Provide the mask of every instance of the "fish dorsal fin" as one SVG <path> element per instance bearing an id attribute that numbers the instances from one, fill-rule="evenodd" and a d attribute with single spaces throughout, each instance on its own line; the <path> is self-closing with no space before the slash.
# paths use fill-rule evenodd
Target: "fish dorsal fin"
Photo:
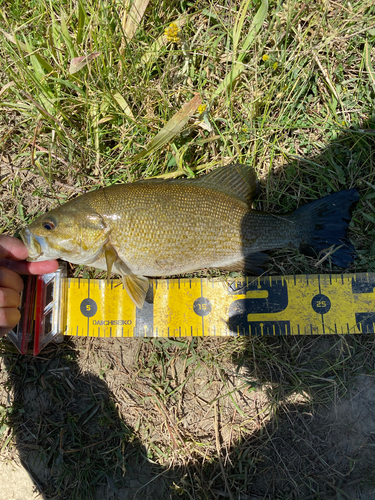
<path id="1" fill-rule="evenodd" d="M 251 203 L 258 190 L 258 184 L 255 170 L 250 166 L 242 164 L 231 164 L 217 169 L 199 178 L 194 181 L 199 185 L 215 189 L 235 197 L 248 204 Z"/>
<path id="2" fill-rule="evenodd" d="M 251 204 L 258 190 L 258 183 L 255 171 L 252 167 L 244 164 L 231 164 L 226 166 L 220 167 L 209 173 L 195 179 L 163 179 L 155 178 L 136 181 L 137 184 L 159 183 L 182 184 L 192 183 L 196 186 L 200 186 L 217 190 L 234 197 L 247 204 Z"/>

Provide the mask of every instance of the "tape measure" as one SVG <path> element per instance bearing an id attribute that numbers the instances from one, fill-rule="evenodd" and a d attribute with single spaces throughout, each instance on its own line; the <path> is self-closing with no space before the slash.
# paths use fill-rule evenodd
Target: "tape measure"
<path id="1" fill-rule="evenodd" d="M 247 277 L 228 282 L 220 278 L 165 279 L 151 280 L 144 307 L 139 310 L 131 301 L 120 280 L 105 280 L 66 278 L 66 269 L 63 264 L 56 273 L 27 279 L 21 307 L 21 321 L 16 332 L 11 332 L 8 336 L 21 352 L 26 352 L 29 340 L 34 337 L 34 354 L 38 354 L 50 340 L 61 341 L 65 335 L 91 337 L 162 337 L 219 336 L 349 334 L 374 333 L 375 321 L 375 273 Z"/>

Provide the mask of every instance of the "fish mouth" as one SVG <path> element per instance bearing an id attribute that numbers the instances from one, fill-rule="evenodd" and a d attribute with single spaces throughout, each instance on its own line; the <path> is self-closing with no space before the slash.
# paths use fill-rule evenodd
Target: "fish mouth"
<path id="1" fill-rule="evenodd" d="M 43 244 L 44 240 L 39 238 L 31 233 L 31 231 L 27 228 L 25 228 L 20 231 L 20 235 L 22 240 L 27 248 L 29 255 L 26 260 L 30 262 L 45 260 L 44 253 L 42 249 Z"/>

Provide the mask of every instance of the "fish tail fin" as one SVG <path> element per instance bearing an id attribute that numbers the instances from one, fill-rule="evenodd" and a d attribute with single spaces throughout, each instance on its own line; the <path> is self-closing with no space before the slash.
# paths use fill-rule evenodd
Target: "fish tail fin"
<path id="1" fill-rule="evenodd" d="M 354 205 L 359 199 L 359 192 L 355 189 L 349 189 L 341 192 L 334 193 L 323 198 L 312 202 L 297 209 L 291 217 L 298 222 L 301 229 L 301 238 L 299 248 L 301 252 L 308 255 L 317 256 L 321 252 L 325 250 L 331 250 L 330 258 L 333 264 L 342 267 L 346 267 L 353 262 L 355 251 L 354 247 L 349 241 L 346 234 L 351 218 L 351 212 Z"/>

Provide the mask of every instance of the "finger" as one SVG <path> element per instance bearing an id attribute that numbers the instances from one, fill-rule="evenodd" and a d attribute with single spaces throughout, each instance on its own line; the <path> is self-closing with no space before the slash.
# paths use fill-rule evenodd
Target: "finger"
<path id="1" fill-rule="evenodd" d="M 48 260 L 50 261 L 36 262 L 26 262 L 26 268 L 25 272 L 21 272 L 21 274 L 29 274 L 36 275 L 49 273 L 54 272 L 58 269 L 59 265 L 58 261 L 56 260 Z M 22 264 L 22 262 L 19 263 Z"/>
<path id="2" fill-rule="evenodd" d="M 5 259 L 0 259 L 0 266 L 2 266 L 12 270 L 20 274 L 31 275 L 45 274 L 47 273 L 54 272 L 58 269 L 58 265 L 59 265 L 57 260 L 52 260 L 40 262 L 36 262 L 16 261 Z"/>
<path id="3" fill-rule="evenodd" d="M 10 288 L 0 288 L 0 308 L 18 308 L 20 304 L 20 293 Z"/>
<path id="4" fill-rule="evenodd" d="M 17 325 L 20 320 L 21 314 L 20 316 L 20 311 L 16 308 L 0 308 L 0 328 L 9 331 Z"/>
<path id="5" fill-rule="evenodd" d="M 48 260 L 50 261 L 36 262 L 27 262 L 26 265 L 28 274 L 44 274 L 54 272 L 58 269 L 59 265 L 58 261 L 56 260 Z"/>
<path id="6" fill-rule="evenodd" d="M 14 290 L 19 293 L 23 290 L 24 284 L 22 279 L 20 275 L 13 271 L 4 267 L 0 267 L 0 287 L 9 288 Z"/>
<path id="7" fill-rule="evenodd" d="M 9 259 L 22 260 L 26 259 L 28 256 L 28 251 L 26 247 L 23 242 L 13 237 L 5 235 L 1 235 L 0 242 L 0 258 L 5 258 Z"/>

